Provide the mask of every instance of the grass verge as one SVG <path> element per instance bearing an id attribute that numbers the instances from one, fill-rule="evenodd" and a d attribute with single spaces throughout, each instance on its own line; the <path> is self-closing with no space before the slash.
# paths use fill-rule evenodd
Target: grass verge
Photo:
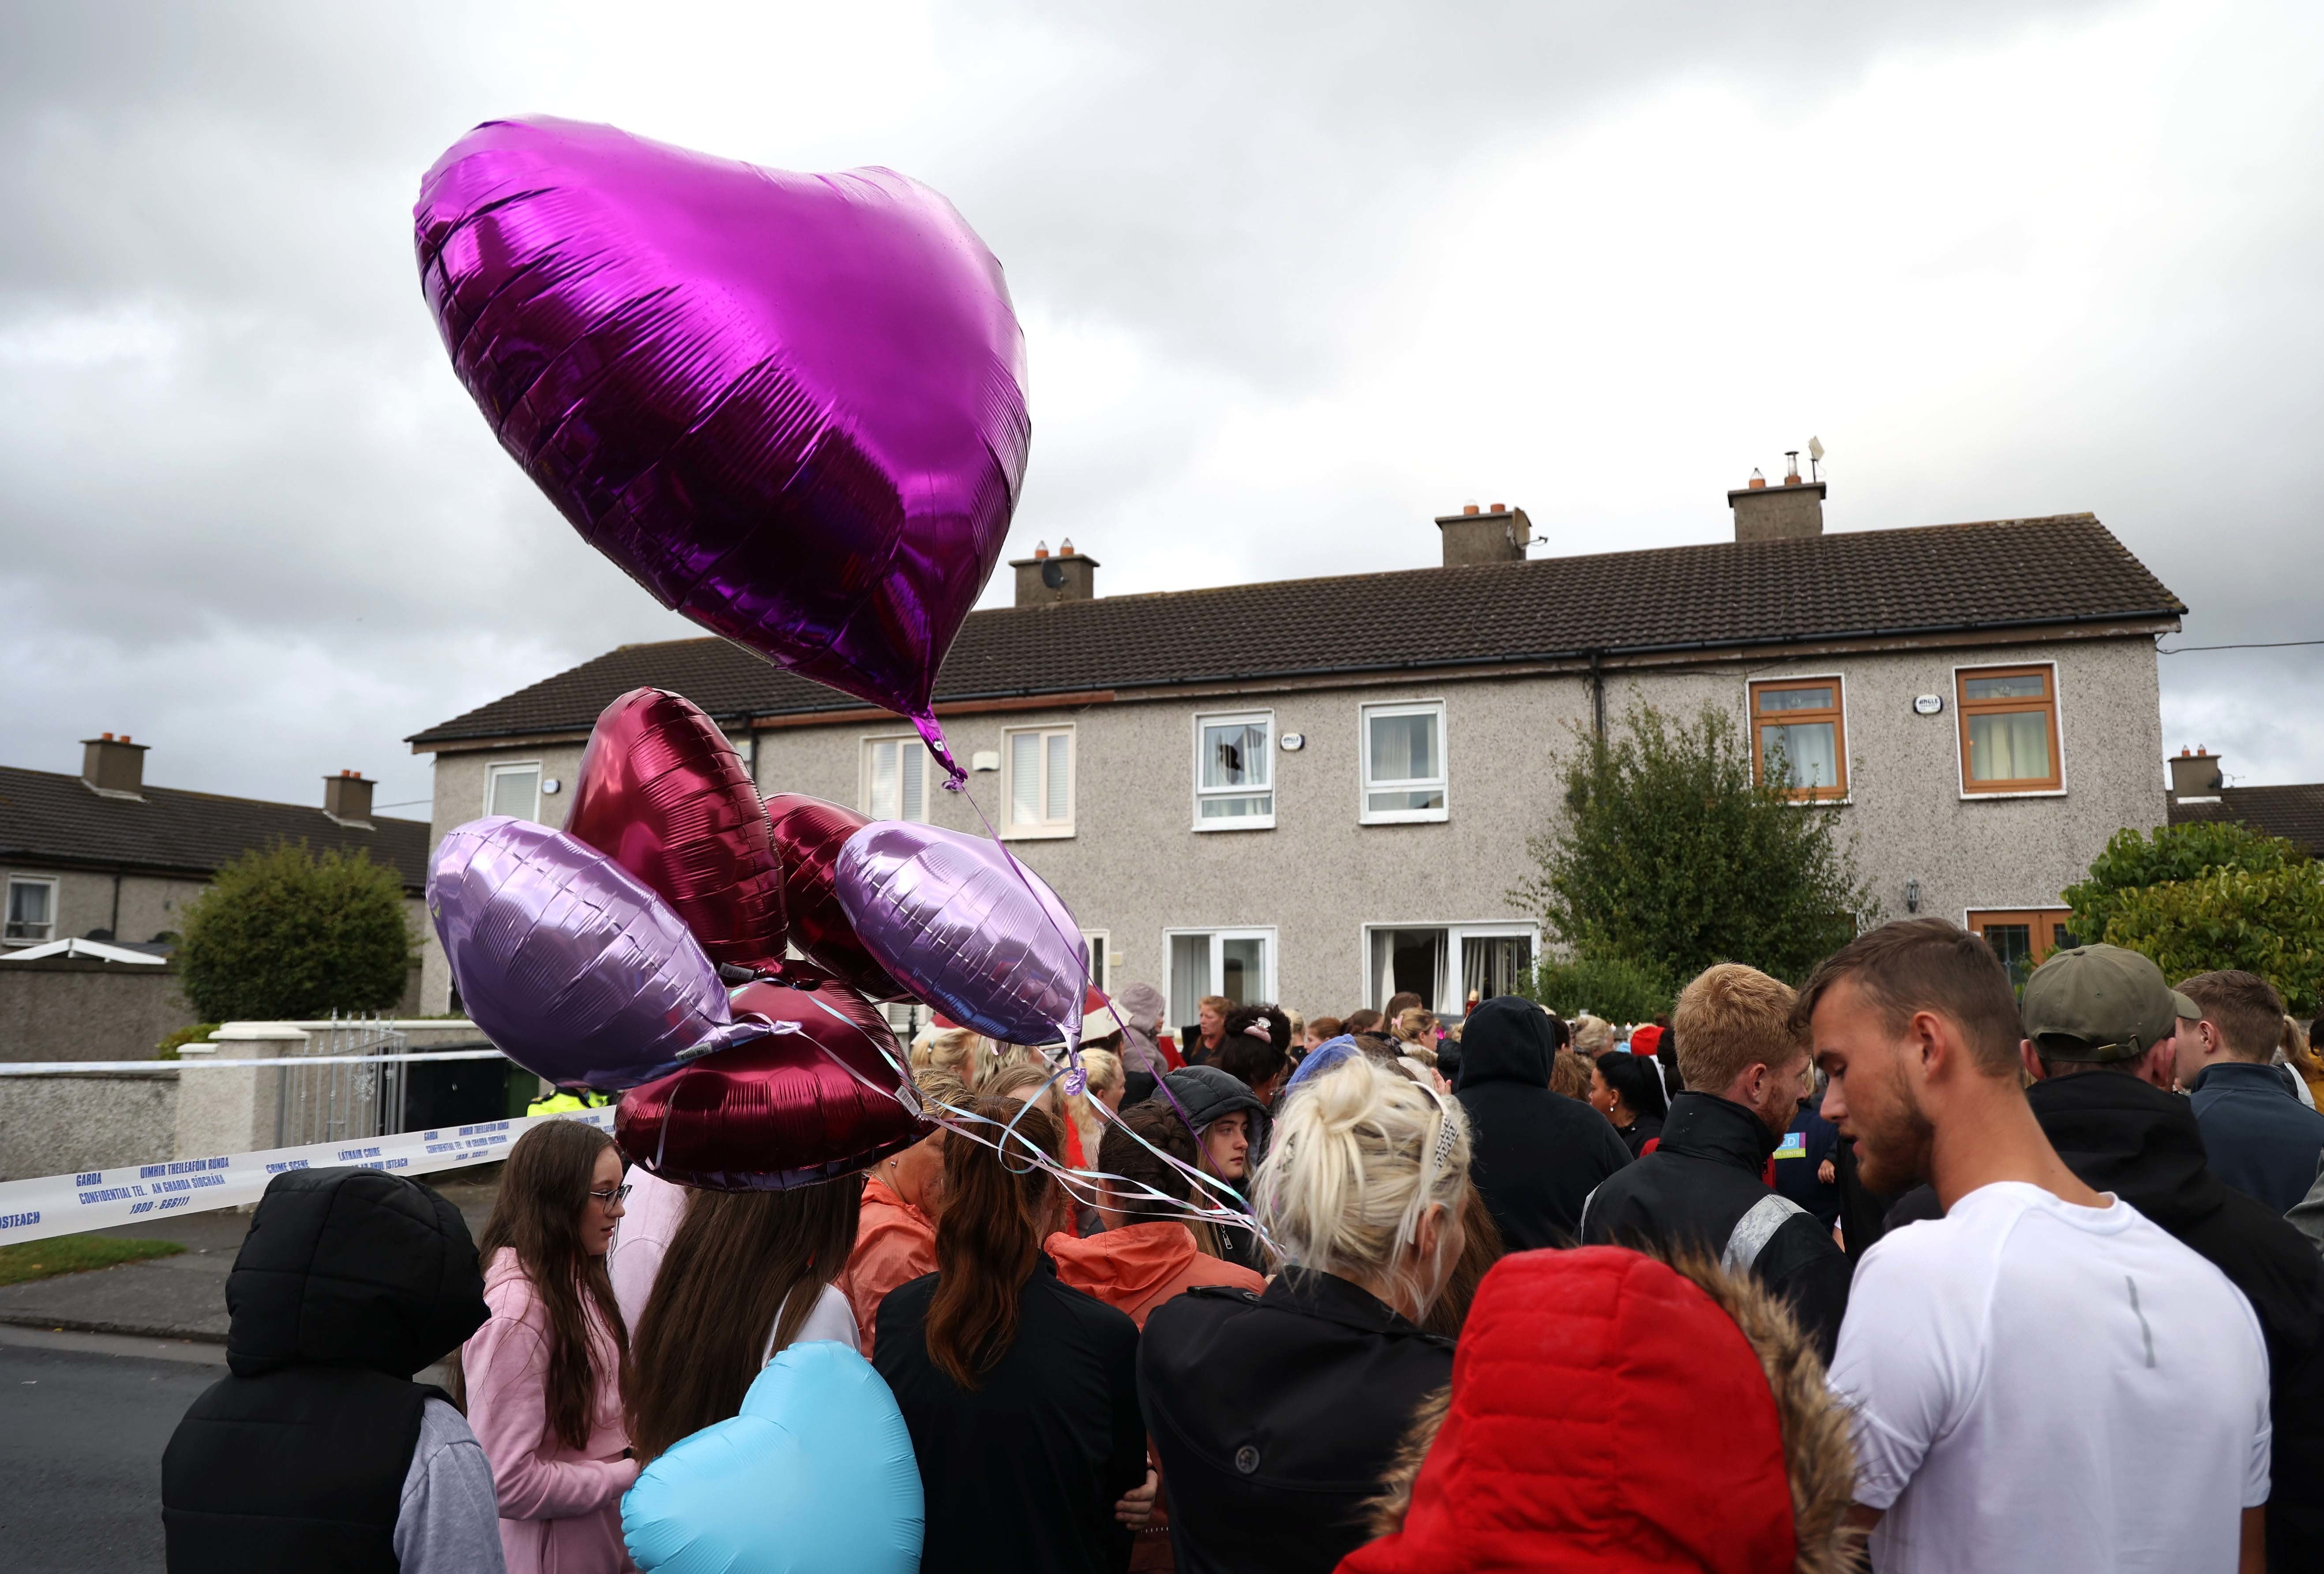
<path id="1" fill-rule="evenodd" d="M 186 1247 L 170 1241 L 82 1236 L 69 1236 L 0 1247 L 0 1285 L 12 1284 L 182 1253 Z"/>

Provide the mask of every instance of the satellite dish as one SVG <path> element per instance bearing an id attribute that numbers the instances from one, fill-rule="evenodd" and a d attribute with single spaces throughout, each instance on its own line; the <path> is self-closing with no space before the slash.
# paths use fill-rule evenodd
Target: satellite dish
<path id="1" fill-rule="evenodd" d="M 1051 590 L 1063 589 L 1067 580 L 1061 562 L 1052 557 L 1042 562 L 1039 573 L 1043 585 Z"/>
<path id="2" fill-rule="evenodd" d="M 1807 451 L 1812 460 L 1819 463 L 1825 455 L 1825 451 L 1818 437 L 1812 437 L 1809 441 Z"/>

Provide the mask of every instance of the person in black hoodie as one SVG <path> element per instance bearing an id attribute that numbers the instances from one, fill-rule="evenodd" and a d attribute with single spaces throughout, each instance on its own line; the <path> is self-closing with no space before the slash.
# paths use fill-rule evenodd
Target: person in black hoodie
<path id="1" fill-rule="evenodd" d="M 1471 1127 L 1476 1185 L 1509 1251 L 1572 1245 L 1585 1200 L 1596 1186 L 1630 1162 L 1630 1152 L 1605 1118 L 1588 1105 L 1550 1091 L 1551 1066 L 1557 1028 L 1538 1005 L 1517 997 L 1499 997 L 1481 1004 L 1463 1028 L 1463 1054 L 1457 1096 Z"/>
<path id="2" fill-rule="evenodd" d="M 1585 1245 L 1654 1246 L 1680 1250 L 1690 1241 L 1731 1268 L 1746 1268 L 1791 1306 L 1823 1358 L 1830 1360 L 1846 1308 L 1852 1268 L 1825 1224 L 1771 1187 L 1766 1170 L 1809 1087 L 1810 1063 L 1805 1040 L 1792 1018 L 1797 998 L 1789 986 L 1741 964 L 1721 963 L 1708 969 L 1684 989 L 1673 1014 L 1687 1088 L 1672 1100 L 1658 1147 L 1598 1187 L 1586 1202 L 1579 1235 Z"/>
<path id="3" fill-rule="evenodd" d="M 2270 1569 L 2324 1569 L 2324 1261 L 2300 1233 L 2264 1204 L 2226 1184 L 2209 1168 L 2200 1128 L 2189 1100 L 2170 1092 L 2176 1018 L 2185 1013 L 2153 962 L 2126 950 L 2095 944 L 2054 955 L 2030 977 L 2021 1002 L 2028 1037 L 2020 1051 L 2034 1082 L 2026 1093 L 2034 1116 L 2061 1158 L 2087 1186 L 2112 1192 L 2218 1268 L 2243 1293 L 2259 1320 L 2268 1351 L 2273 1444 L 2265 1542 Z"/>
<path id="4" fill-rule="evenodd" d="M 456 1348 L 488 1318 L 476 1251 L 461 1214 L 445 1199 L 408 1179 L 358 1167 L 285 1172 L 269 1183 L 227 1281 L 229 1374 L 195 1400 L 162 1456 L 163 1514 L 170 1574 L 494 1574 L 503 1567 L 492 1469 L 464 1419 L 442 1391 L 411 1378 Z"/>

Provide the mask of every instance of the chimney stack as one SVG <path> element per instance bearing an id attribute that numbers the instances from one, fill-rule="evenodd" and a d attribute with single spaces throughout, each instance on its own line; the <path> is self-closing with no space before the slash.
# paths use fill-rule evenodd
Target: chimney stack
<path id="1" fill-rule="evenodd" d="M 1434 521 L 1441 533 L 1443 566 L 1448 567 L 1482 564 L 1525 561 L 1526 545 L 1532 539 L 1529 519 L 1521 508 L 1511 508 L 1497 502 L 1481 511 L 1476 503 L 1466 504 L 1459 513 L 1436 517 Z"/>
<path id="2" fill-rule="evenodd" d="M 84 740 L 83 781 L 100 796 L 142 801 L 143 757 L 148 746 L 134 744 L 125 733 L 117 738 L 108 731 L 95 739 Z"/>
<path id="3" fill-rule="evenodd" d="M 1058 555 L 1051 556 L 1046 541 L 1038 544 L 1032 557 L 1010 561 L 1016 576 L 1014 605 L 1020 607 L 1094 599 L 1094 571 L 1099 566 L 1096 560 L 1078 552 L 1069 538 L 1062 540 Z"/>
<path id="4" fill-rule="evenodd" d="M 1822 506 L 1827 484 L 1818 480 L 1803 482 L 1797 473 L 1796 451 L 1787 451 L 1787 473 L 1781 485 L 1769 485 L 1757 469 L 1745 487 L 1730 490 L 1726 493 L 1733 515 L 1736 541 L 1749 542 L 1817 537 L 1822 533 Z"/>
<path id="5" fill-rule="evenodd" d="M 353 770 L 343 770 L 337 775 L 325 778 L 324 813 L 337 823 L 355 827 L 371 828 L 371 809 L 375 784 Z"/>
<path id="6" fill-rule="evenodd" d="M 2169 797 L 2174 802 L 2217 801 L 2223 787 L 2223 777 L 2219 768 L 2219 759 L 2199 746 L 2192 752 L 2183 747 L 2178 756 L 2167 759 L 2170 778 Z"/>

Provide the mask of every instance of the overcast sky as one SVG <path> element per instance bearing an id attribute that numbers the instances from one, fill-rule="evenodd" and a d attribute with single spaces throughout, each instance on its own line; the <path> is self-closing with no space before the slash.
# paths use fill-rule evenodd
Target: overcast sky
<path id="1" fill-rule="evenodd" d="M 475 122 L 528 111 L 597 120 L 715 153 L 801 170 L 889 164 L 946 192 L 1002 261 L 1028 338 L 1035 446 L 1010 555 L 1071 535 L 1110 594 L 1434 563 L 1433 516 L 1471 500 L 1524 505 L 1556 554 L 1727 538 L 1724 490 L 1820 435 L 1836 529 L 2092 510 L 2194 610 L 2173 646 L 2323 638 L 2324 8 L 2311 4 L 1381 4 L 547 5 L 0 5 L 0 763 L 69 771 L 96 730 L 134 733 L 155 783 L 306 802 L 342 767 L 380 778 L 382 805 L 426 798 L 429 774 L 401 737 L 623 642 L 692 632 L 583 545 L 501 452 L 447 367 L 416 285 L 409 215 L 420 174 Z M 2209 744 L 2238 781 L 2324 779 L 2324 647 L 2163 657 L 2165 744 Z"/>

